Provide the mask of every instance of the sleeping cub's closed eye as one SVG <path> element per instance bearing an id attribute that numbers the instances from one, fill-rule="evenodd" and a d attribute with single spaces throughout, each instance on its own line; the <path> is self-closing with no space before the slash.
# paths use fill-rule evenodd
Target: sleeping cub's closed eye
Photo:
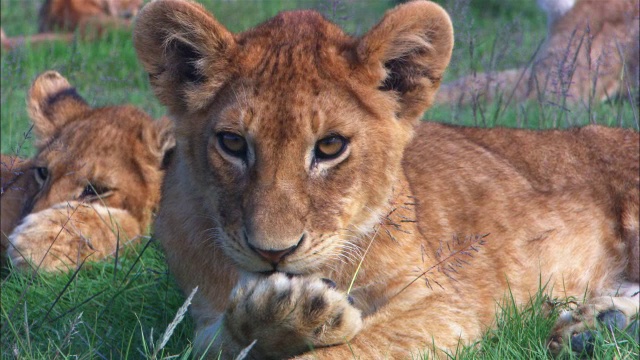
<path id="1" fill-rule="evenodd" d="M 44 167 L 36 167 L 36 170 L 34 174 L 35 176 L 36 181 L 41 188 L 42 188 L 49 177 L 49 172 L 48 168 Z"/>
<path id="2" fill-rule="evenodd" d="M 102 199 L 113 195 L 113 189 L 103 185 L 99 184 L 88 183 L 86 187 L 83 190 L 79 198 L 86 201 L 93 201 L 98 199 Z"/>

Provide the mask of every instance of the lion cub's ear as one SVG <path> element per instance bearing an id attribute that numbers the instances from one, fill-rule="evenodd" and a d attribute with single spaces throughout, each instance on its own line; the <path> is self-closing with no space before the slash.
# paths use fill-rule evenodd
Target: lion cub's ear
<path id="1" fill-rule="evenodd" d="M 57 72 L 53 71 L 46 71 L 38 76 L 33 83 L 29 91 L 27 98 L 27 111 L 34 125 L 34 129 L 37 139 L 37 147 L 45 143 L 62 127 L 69 122 L 76 119 L 91 108 L 64 77 Z"/>
<path id="2" fill-rule="evenodd" d="M 179 114 L 196 111 L 203 108 L 226 80 L 231 66 L 229 53 L 234 48 L 235 42 L 233 35 L 213 18 L 201 5 L 189 1 L 175 0 L 156 0 L 146 5 L 141 11 L 137 18 L 133 36 L 134 44 L 138 57 L 148 74 L 156 95 L 172 114 Z"/>
<path id="3" fill-rule="evenodd" d="M 415 120 L 431 105 L 436 91 L 439 87 L 442 75 L 450 60 L 453 44 L 453 29 L 448 13 L 437 4 L 427 1 L 414 1 L 397 7 L 387 12 L 381 21 L 359 40 L 356 51 L 359 62 L 366 67 L 367 72 L 378 74 L 378 85 L 381 90 L 397 92 L 399 99 L 398 117 L 402 119 Z"/>
<path id="4" fill-rule="evenodd" d="M 175 137 L 174 123 L 167 117 L 163 117 L 154 121 L 151 134 L 145 135 L 147 138 L 147 142 L 149 145 L 152 153 L 157 157 L 159 166 L 160 169 L 165 170 L 171 161 L 176 142 Z"/>

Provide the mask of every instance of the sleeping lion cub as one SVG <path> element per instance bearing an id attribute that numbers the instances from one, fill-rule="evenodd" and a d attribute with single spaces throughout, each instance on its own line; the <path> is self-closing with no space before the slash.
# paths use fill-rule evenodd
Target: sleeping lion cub
<path id="1" fill-rule="evenodd" d="M 167 120 L 153 121 L 149 115 L 132 106 L 116 106 L 93 108 L 80 96 L 65 78 L 55 71 L 47 71 L 37 77 L 28 93 L 27 108 L 36 137 L 36 156 L 24 161 L 3 154 L 0 171 L 2 183 L 0 253 L 7 254 L 14 266 L 28 267 L 30 262 L 33 267 L 42 270 L 64 269 L 77 266 L 90 256 L 89 260 L 96 260 L 111 254 L 120 246 L 146 232 L 160 197 L 160 185 L 164 171 L 162 163 L 166 153 L 174 144 L 172 124 Z"/>
<path id="2" fill-rule="evenodd" d="M 553 296 L 589 296 L 579 311 L 562 318 L 551 339 L 554 352 L 600 318 L 624 326 L 637 317 L 639 182 L 639 135 L 636 131 L 593 126 L 565 131 L 538 131 L 463 128 L 417 121 L 431 104 L 454 45 L 452 26 L 446 11 L 429 1 L 410 2 L 389 11 L 375 27 L 359 39 L 349 36 L 314 11 L 285 12 L 249 31 L 233 35 L 197 3 L 177 0 L 156 0 L 142 9 L 134 31 L 135 48 L 157 95 L 175 119 L 177 142 L 175 162 L 168 168 L 155 230 L 166 251 L 170 267 L 185 293 L 197 287 L 192 310 L 197 325 L 195 348 L 229 360 L 251 345 L 249 358 L 400 359 L 425 351 L 440 355 L 479 338 L 494 321 L 497 304 L 509 290 L 519 303 L 525 303 L 544 281 Z"/>

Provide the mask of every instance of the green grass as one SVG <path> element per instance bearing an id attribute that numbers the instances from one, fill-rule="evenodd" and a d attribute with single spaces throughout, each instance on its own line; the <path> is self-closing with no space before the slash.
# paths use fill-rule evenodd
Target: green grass
<path id="1" fill-rule="evenodd" d="M 118 260 L 112 259 L 99 263 L 87 263 L 76 273 L 49 275 L 21 274 L 5 268 L 1 282 L 0 345 L 2 359 L 93 359 L 150 358 L 158 341 L 184 300 L 167 271 L 163 256 L 156 243 L 145 243 L 126 250 Z M 25 105 L 26 91 L 37 74 L 49 69 L 61 72 L 93 106 L 132 103 L 158 118 L 165 112 L 152 94 L 145 74 L 135 57 L 130 35 L 127 31 L 114 31 L 98 42 L 53 43 L 33 48 L 22 48 L 1 53 L 0 123 L 2 152 L 29 156 L 34 152 Z M 545 17 L 531 0 L 440 0 L 450 10 L 456 30 L 456 46 L 445 82 L 470 72 L 512 68 L 526 65 L 535 49 L 545 37 Z M 424 116 L 428 120 L 480 126 L 509 126 L 529 128 L 563 127 L 594 122 L 615 126 L 638 128 L 638 110 L 635 103 L 616 101 L 595 105 L 589 110 L 583 108 L 567 109 L 534 101 L 507 106 L 497 103 L 461 108 L 443 106 L 432 109 Z M 544 343 L 555 318 L 541 315 L 543 296 L 537 296 L 525 310 L 505 301 L 496 327 L 474 346 L 462 349 L 458 355 L 462 359 L 512 359 L 549 358 Z M 318 9 L 353 33 L 362 35 L 394 1 L 352 2 L 323 0 L 307 1 L 269 1 L 209 0 L 203 2 L 226 26 L 235 31 L 243 30 L 268 18 L 281 10 L 301 7 Z M 0 0 L 1 25 L 8 35 L 35 33 L 39 1 Z M 187 317 L 178 326 L 158 358 L 170 356 L 188 357 L 193 328 L 191 319 Z M 619 334 L 616 341 L 604 338 L 596 358 L 638 358 L 638 344 Z"/>
<path id="2" fill-rule="evenodd" d="M 86 262 L 79 271 L 57 274 L 5 271 L 5 277 L 2 281 L 1 308 L 3 358 L 38 359 L 65 358 L 80 353 L 82 358 L 140 358 L 152 352 L 148 346 L 146 350 L 141 346 L 145 342 L 154 346 L 184 300 L 167 272 L 163 254 L 155 243 L 145 238 L 140 246 L 127 248 L 117 262 L 114 258 L 101 262 Z M 187 320 L 180 324 L 161 354 L 165 356 L 190 352 L 189 342 L 192 332 L 191 322 Z"/>

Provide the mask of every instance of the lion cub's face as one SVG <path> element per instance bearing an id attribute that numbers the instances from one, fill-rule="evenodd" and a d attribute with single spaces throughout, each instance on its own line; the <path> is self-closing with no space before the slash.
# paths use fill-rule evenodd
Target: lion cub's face
<path id="1" fill-rule="evenodd" d="M 27 212 L 36 212 L 64 202 L 73 200 L 129 210 L 135 218 L 143 224 L 148 224 L 150 211 L 157 202 L 162 173 L 161 162 L 165 147 L 171 144 L 170 125 L 166 122 L 155 122 L 145 113 L 131 106 L 92 108 L 78 95 L 64 77 L 52 70 L 39 76 L 29 91 L 28 109 L 36 134 L 38 151 L 32 162 L 35 168 L 34 175 L 40 189 Z"/>
<path id="2" fill-rule="evenodd" d="M 306 11 L 283 13 L 256 28 L 241 34 L 232 35 L 202 8 L 194 3 L 168 0 L 152 3 L 144 9 L 134 35 L 138 55 L 149 73 L 157 95 L 177 120 L 177 168 L 184 181 L 173 186 L 193 187 L 202 197 L 207 213 L 215 222 L 214 234 L 227 253 L 244 269 L 257 272 L 281 271 L 289 273 L 307 273 L 316 271 L 328 261 L 336 261 L 363 235 L 373 231 L 373 227 L 389 210 L 389 197 L 396 190 L 403 150 L 411 136 L 413 123 L 430 102 L 451 52 L 451 31 L 438 34 L 439 23 L 415 16 L 407 9 L 388 13 L 379 25 L 361 39 L 352 38 L 314 12 Z M 164 24 L 162 30 L 153 24 Z"/>
<path id="3" fill-rule="evenodd" d="M 339 88 L 336 83 L 319 78 L 311 80 L 312 85 L 307 83 L 290 84 L 278 80 L 283 74 L 267 76 L 254 73 L 229 85 L 203 118 L 201 134 L 192 144 L 203 152 L 190 160 L 211 174 L 202 181 L 207 200 L 218 221 L 218 239 L 233 258 L 244 267 L 256 271 L 274 270 L 296 273 L 309 271 L 331 256 L 337 256 L 355 235 L 369 232 L 383 214 L 395 179 L 402 149 L 407 140 L 407 131 L 392 117 L 368 112 L 358 106 L 359 95 Z M 256 87 L 260 83 L 270 83 L 273 91 L 253 93 L 245 90 Z M 305 101 L 289 101 L 298 97 Z"/>

